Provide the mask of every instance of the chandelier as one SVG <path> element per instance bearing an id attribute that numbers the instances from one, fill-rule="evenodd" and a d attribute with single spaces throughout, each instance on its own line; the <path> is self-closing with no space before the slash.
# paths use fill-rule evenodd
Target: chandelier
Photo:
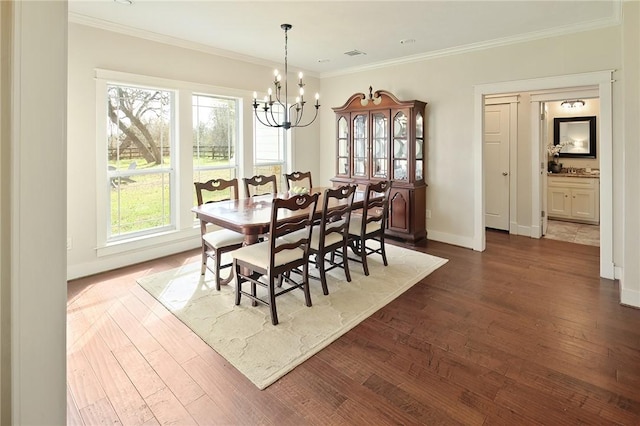
<path id="1" fill-rule="evenodd" d="M 301 124 L 305 107 L 303 75 L 301 71 L 298 75 L 298 81 L 299 93 L 294 104 L 288 106 L 288 59 L 287 54 L 288 38 L 287 33 L 293 26 L 289 24 L 282 24 L 281 27 L 285 33 L 284 79 L 284 98 L 281 97 L 282 91 L 282 77 L 276 68 L 274 72 L 274 89 L 268 88 L 268 96 L 264 97 L 263 105 L 259 105 L 256 92 L 253 93 L 253 106 L 256 118 L 262 125 L 277 128 L 283 128 L 287 130 L 293 127 L 305 127 L 314 122 L 318 114 L 319 105 L 319 93 L 315 94 L 315 113 L 312 119 L 305 124 Z M 280 115 L 279 111 L 282 111 L 282 121 L 280 124 L 276 117 Z M 261 113 L 264 113 L 264 119 L 261 119 Z"/>

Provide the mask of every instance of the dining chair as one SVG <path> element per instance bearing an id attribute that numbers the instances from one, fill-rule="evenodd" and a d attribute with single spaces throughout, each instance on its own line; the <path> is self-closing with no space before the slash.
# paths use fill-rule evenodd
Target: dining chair
<path id="1" fill-rule="evenodd" d="M 275 175 L 266 176 L 262 175 L 256 175 L 250 178 L 243 178 L 245 194 L 247 198 L 257 195 L 270 194 L 277 194 L 277 180 Z"/>
<path id="2" fill-rule="evenodd" d="M 312 183 L 311 172 L 300 172 L 296 171 L 289 174 L 284 174 L 286 186 L 287 186 L 287 191 L 291 190 L 295 186 L 304 187 L 311 191 Z"/>
<path id="3" fill-rule="evenodd" d="M 313 227 L 309 252 L 309 263 L 315 265 L 319 273 L 319 278 L 310 274 L 309 278 L 320 279 L 324 295 L 329 295 L 326 277 L 327 272 L 336 268 L 343 268 L 347 282 L 351 282 L 348 260 L 346 256 L 348 244 L 348 233 L 353 201 L 356 189 L 356 185 L 346 185 L 336 188 L 329 188 L 324 190 L 321 221 Z M 288 240 L 296 237 L 302 231 L 297 231 L 282 237 Z M 326 258 L 328 254 L 332 254 L 330 258 Z M 325 267 L 325 263 L 329 263 L 329 267 Z M 340 261 L 336 260 L 336 253 Z"/>
<path id="4" fill-rule="evenodd" d="M 309 244 L 311 238 L 313 219 L 319 196 L 318 194 L 303 194 L 284 199 L 276 198 L 272 201 L 272 209 L 270 225 L 270 238 L 266 241 L 242 247 L 232 252 L 236 281 L 235 304 L 239 305 L 243 295 L 251 299 L 253 307 L 259 303 L 270 307 L 272 325 L 278 325 L 278 319 L 275 298 L 299 288 L 304 292 L 306 307 L 312 305 L 308 282 L 309 281 L 308 268 Z M 305 229 L 296 240 L 284 240 L 283 236 L 300 229 Z M 283 274 L 293 272 L 300 275 L 299 281 L 294 280 L 290 274 Z M 250 291 L 242 290 L 245 282 L 250 282 Z M 266 294 L 258 294 L 257 287 L 266 288 Z M 284 289 L 283 282 L 289 286 Z M 263 282 L 258 279 L 264 277 Z"/>
<path id="5" fill-rule="evenodd" d="M 362 214 L 352 215 L 349 227 L 349 245 L 352 250 L 359 258 L 351 259 L 360 262 L 363 266 L 364 274 L 368 276 L 369 272 L 367 261 L 367 256 L 374 254 L 381 254 L 384 265 L 388 265 L 385 249 L 385 245 L 384 232 L 386 225 L 388 214 L 388 209 L 389 195 L 391 186 L 390 181 L 378 181 L 380 182 L 367 184 L 365 191 Z M 377 241 L 380 248 L 374 248 L 367 246 L 366 242 L 372 240 Z"/>
<path id="6" fill-rule="evenodd" d="M 232 271 L 227 278 L 221 278 L 220 274 L 222 269 L 232 266 L 231 262 L 225 264 L 221 264 L 221 260 L 223 253 L 229 252 L 242 247 L 244 238 L 243 234 L 233 231 L 225 229 L 221 229 L 207 232 L 207 223 L 200 219 L 200 225 L 202 245 L 202 256 L 201 275 L 205 275 L 206 269 L 208 269 L 215 274 L 215 281 L 216 289 L 220 291 L 220 286 L 228 283 L 233 277 Z M 226 180 L 222 179 L 213 179 L 206 182 L 194 182 L 198 206 L 206 203 L 231 199 L 238 200 L 238 184 L 237 179 Z M 213 270 L 207 263 L 208 259 L 213 259 L 215 266 Z"/>

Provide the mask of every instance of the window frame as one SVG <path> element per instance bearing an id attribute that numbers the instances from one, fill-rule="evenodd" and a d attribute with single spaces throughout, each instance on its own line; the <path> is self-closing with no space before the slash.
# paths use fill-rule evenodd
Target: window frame
<path id="1" fill-rule="evenodd" d="M 149 90 L 161 90 L 170 93 L 171 97 L 170 102 L 170 112 L 169 117 L 171 125 L 169 130 L 170 138 L 172 142 L 169 148 L 169 154 L 170 162 L 168 166 L 163 165 L 157 168 L 146 171 L 137 170 L 132 172 L 122 171 L 108 172 L 106 182 L 109 193 L 111 193 L 110 182 L 113 177 L 135 175 L 140 176 L 147 175 L 168 173 L 169 183 L 169 223 L 165 225 L 127 233 L 115 235 L 111 234 L 112 223 L 110 211 L 110 208 L 107 209 L 106 220 L 106 240 L 107 244 L 140 238 L 150 235 L 156 235 L 172 231 L 176 229 L 176 186 L 177 180 L 176 175 L 177 171 L 176 162 L 176 157 L 179 141 L 177 137 L 177 116 L 176 112 L 177 104 L 176 100 L 177 96 L 177 90 L 157 86 L 123 83 L 111 81 L 106 81 L 106 90 L 110 86 L 132 87 Z M 105 99 L 108 103 L 108 95 Z M 106 130 L 102 137 L 106 136 Z"/>
<path id="2" fill-rule="evenodd" d="M 240 160 L 239 162 L 240 152 L 242 145 L 238 135 L 240 134 L 239 123 L 241 119 L 242 109 L 241 101 L 238 97 L 226 96 L 201 92 L 192 92 L 191 97 L 199 96 L 231 100 L 235 101 L 236 114 L 238 114 L 235 126 L 236 142 L 233 165 L 229 164 L 224 166 L 199 166 L 193 165 L 193 172 L 200 171 L 233 169 L 234 178 L 239 176 Z M 191 139 L 191 147 L 193 153 L 193 136 Z M 193 101 L 191 107 L 193 110 Z M 193 129 L 193 123 L 192 125 L 192 131 Z"/>
<path id="3" fill-rule="evenodd" d="M 285 183 L 283 173 L 291 173 L 291 164 L 292 154 L 291 150 L 292 142 L 292 133 L 282 128 L 277 128 L 275 131 L 279 133 L 279 140 L 282 140 L 282 151 L 280 154 L 282 157 L 282 161 L 272 161 L 258 162 L 256 158 L 257 149 L 256 148 L 258 133 L 256 130 L 258 125 L 266 128 L 268 128 L 258 121 L 254 113 L 252 116 L 252 130 L 253 134 L 252 141 L 252 173 L 253 175 L 257 174 L 256 169 L 260 167 L 267 167 L 281 165 L 282 171 L 281 175 L 277 177 L 279 191 L 284 191 Z M 265 103 L 262 101 L 258 100 L 258 110 L 260 111 L 263 107 Z M 283 113 L 278 114 L 283 116 Z"/>
<path id="4" fill-rule="evenodd" d="M 253 140 L 252 128 L 245 125 L 252 121 L 246 116 L 254 112 L 248 107 L 252 100 L 252 92 L 203 84 L 95 68 L 95 76 L 96 134 L 95 139 L 96 239 L 96 255 L 100 257 L 156 247 L 160 248 L 172 243 L 178 244 L 185 249 L 196 247 L 199 242 L 200 229 L 195 224 L 191 210 L 193 206 L 193 178 L 194 174 L 192 98 L 195 94 L 236 99 L 237 103 L 236 164 L 236 176 L 242 176 L 247 167 L 248 152 L 253 149 L 253 144 L 245 142 L 248 134 L 249 140 Z M 173 116 L 175 136 L 172 143 L 172 171 L 171 207 L 174 216 L 172 229 L 165 229 L 143 235 L 137 235 L 112 241 L 107 239 L 107 230 L 110 225 L 107 211 L 109 203 L 108 157 L 105 152 L 106 146 L 107 84 L 115 84 L 167 90 L 175 92 Z"/>

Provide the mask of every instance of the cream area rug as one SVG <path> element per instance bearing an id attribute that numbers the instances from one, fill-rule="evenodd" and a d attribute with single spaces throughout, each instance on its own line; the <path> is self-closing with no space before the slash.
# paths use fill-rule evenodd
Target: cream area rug
<path id="1" fill-rule="evenodd" d="M 386 244 L 388 264 L 385 268 L 379 255 L 369 257 L 370 276 L 364 276 L 360 263 L 350 262 L 351 282 L 345 281 L 343 269 L 336 268 L 328 273 L 329 296 L 323 295 L 319 280 L 309 279 L 313 307 L 305 306 L 303 291 L 293 291 L 276 299 L 279 322 L 277 326 L 272 326 L 268 307 L 261 305 L 252 307 L 249 299 L 243 297 L 239 306 L 234 305 L 235 280 L 217 292 L 210 272 L 201 278 L 199 262 L 139 279 L 138 283 L 208 344 L 241 372 L 259 388 L 264 389 L 345 333 L 445 263 L 444 259 Z M 318 274 L 317 270 L 312 266 L 309 273 Z"/>

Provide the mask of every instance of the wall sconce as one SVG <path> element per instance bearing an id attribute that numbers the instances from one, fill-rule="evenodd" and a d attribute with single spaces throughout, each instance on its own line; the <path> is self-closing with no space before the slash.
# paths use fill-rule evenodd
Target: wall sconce
<path id="1" fill-rule="evenodd" d="M 566 100 L 561 103 L 561 107 L 564 109 L 569 110 L 575 110 L 580 109 L 585 106 L 585 102 L 582 100 Z"/>

